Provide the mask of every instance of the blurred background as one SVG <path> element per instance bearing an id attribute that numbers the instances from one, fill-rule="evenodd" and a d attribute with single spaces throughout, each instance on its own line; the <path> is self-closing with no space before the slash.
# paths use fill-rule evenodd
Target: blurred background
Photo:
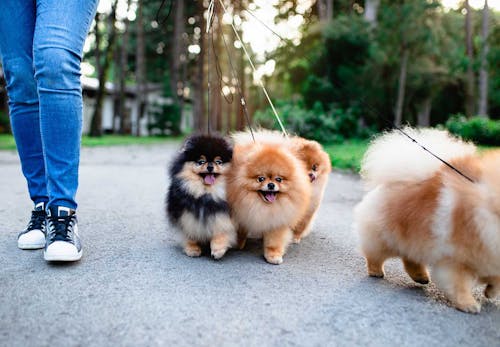
<path id="1" fill-rule="evenodd" d="M 206 34 L 208 0 L 193 1 L 153 0 L 102 0 L 85 46 L 85 54 L 82 64 L 82 84 L 84 99 L 84 134 L 94 138 L 109 134 L 140 136 L 177 136 L 206 128 L 209 120 L 212 129 L 225 133 L 248 126 L 240 99 L 243 94 L 251 123 L 277 129 L 277 124 L 259 81 L 263 82 L 285 125 L 291 132 L 326 143 L 341 143 L 354 139 L 363 139 L 392 125 L 444 126 L 456 133 L 487 145 L 500 145 L 500 1 L 470 0 L 271 0 L 215 1 L 210 34 Z M 5 83 L 0 67 L 0 133 L 10 133 Z M 245 55 L 244 46 L 252 59 L 255 70 Z"/>

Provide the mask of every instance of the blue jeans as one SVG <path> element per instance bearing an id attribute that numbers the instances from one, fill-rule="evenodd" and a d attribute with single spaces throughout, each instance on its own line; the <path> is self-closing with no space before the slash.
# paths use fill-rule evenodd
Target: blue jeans
<path id="1" fill-rule="evenodd" d="M 77 205 L 75 199 L 78 183 L 78 172 L 82 123 L 82 94 L 80 80 L 80 65 L 85 39 L 96 11 L 98 0 L 0 0 L 0 54 L 7 84 L 11 125 L 20 158 L 23 173 L 26 178 L 30 196 L 34 203 L 45 202 L 48 206 L 55 205 L 76 209 Z"/>

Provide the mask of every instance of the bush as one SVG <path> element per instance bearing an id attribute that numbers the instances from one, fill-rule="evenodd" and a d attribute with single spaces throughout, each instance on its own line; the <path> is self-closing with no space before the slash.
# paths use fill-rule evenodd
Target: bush
<path id="1" fill-rule="evenodd" d="M 500 146 L 500 120 L 492 120 L 481 117 L 475 117 L 468 119 L 464 116 L 459 114 L 452 117 L 445 124 L 446 128 L 452 133 L 466 140 L 469 140 L 481 145 Z"/>
<path id="2" fill-rule="evenodd" d="M 149 112 L 150 117 L 151 121 L 148 127 L 150 132 L 154 134 L 176 136 L 181 134 L 181 114 L 179 105 L 175 103 L 166 103 L 164 104 L 153 104 Z"/>
<path id="3" fill-rule="evenodd" d="M 352 109 L 344 110 L 334 107 L 326 112 L 319 101 L 315 103 L 311 109 L 307 109 L 300 103 L 287 103 L 282 101 L 277 103 L 277 111 L 288 132 L 323 143 L 338 143 L 343 141 L 347 138 L 353 138 L 369 136 L 372 131 L 367 131 L 359 126 L 358 117 Z M 280 130 L 279 125 L 274 116 L 271 109 L 267 109 L 264 111 L 257 111 L 254 117 L 255 123 L 261 127 Z"/>

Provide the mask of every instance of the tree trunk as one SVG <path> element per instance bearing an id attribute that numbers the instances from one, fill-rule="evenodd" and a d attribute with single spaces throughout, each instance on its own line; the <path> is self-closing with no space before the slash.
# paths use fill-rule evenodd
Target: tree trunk
<path id="1" fill-rule="evenodd" d="M 104 60 L 102 64 L 99 64 L 98 75 L 99 86 L 96 95 L 96 99 L 94 113 L 92 117 L 91 124 L 90 136 L 97 137 L 102 135 L 102 108 L 105 95 L 106 92 L 105 85 L 109 68 L 112 60 L 115 43 L 116 33 L 115 22 L 116 24 L 116 13 L 117 1 L 112 3 L 112 9 L 108 19 L 108 30 L 109 34 L 108 39 L 108 44 L 104 53 Z M 96 46 L 100 40 L 98 33 L 98 28 L 96 22 Z M 95 50 L 99 50 L 98 45 Z M 98 55 L 100 59 L 100 53 Z"/>
<path id="2" fill-rule="evenodd" d="M 98 98 L 100 87 L 102 86 L 98 85 L 95 97 L 94 108 L 92 116 L 90 123 L 90 129 L 89 136 L 100 136 L 101 131 L 102 113 L 102 105 L 98 105 Z M 95 40 L 95 49 L 94 53 L 95 63 L 95 68 L 98 79 L 98 81 L 102 73 L 101 72 L 102 67 L 101 60 L 101 49 L 100 51 L 101 34 L 99 30 L 99 26 L 101 21 L 99 11 L 95 15 L 95 30 L 94 34 Z"/>
<path id="3" fill-rule="evenodd" d="M 206 45 L 205 40 L 205 36 L 206 25 L 203 14 L 204 12 L 203 2 L 199 1 L 198 4 L 198 12 L 200 15 L 201 20 L 200 25 L 202 35 L 199 42 L 200 50 L 197 60 L 195 71 L 192 82 L 193 86 L 193 122 L 195 131 L 204 131 L 206 127 L 205 118 L 206 120 L 205 111 L 205 95 L 204 90 L 205 82 L 204 65 Z"/>
<path id="4" fill-rule="evenodd" d="M 328 21 L 332 20 L 333 16 L 334 8 L 334 4 L 333 0 L 326 0 L 326 18 Z"/>
<path id="5" fill-rule="evenodd" d="M 326 7 L 324 1 L 325 0 L 317 0 L 316 3 L 318 15 L 320 21 L 324 21 L 326 18 Z"/>
<path id="6" fill-rule="evenodd" d="M 184 108 L 184 86 L 185 77 L 186 53 L 183 34 L 185 34 L 185 4 L 183 0 L 174 1 L 175 6 L 174 29 L 174 35 L 172 55 L 171 78 L 170 84 L 171 84 L 172 95 L 174 100 L 178 102 L 180 115 L 180 121 L 182 125 L 184 121 L 183 107 Z"/>
<path id="7" fill-rule="evenodd" d="M 398 94 L 396 107 L 395 112 L 395 125 L 399 127 L 402 123 L 402 118 L 404 102 L 407 71 L 407 67 L 409 55 L 409 52 L 407 48 L 404 48 L 403 51 L 402 59 L 401 63 L 399 80 L 398 87 Z"/>
<path id="8" fill-rule="evenodd" d="M 214 20 L 212 28 L 214 42 L 209 44 L 212 50 L 213 48 L 211 59 L 211 66 L 206 67 L 212 71 L 211 91 L 212 95 L 212 103 L 211 116 L 213 121 L 213 125 L 212 129 L 219 132 L 222 131 L 223 124 L 222 113 L 222 87 L 224 84 L 219 78 L 216 71 L 215 64 L 217 64 L 215 57 L 218 56 L 220 67 L 224 66 L 222 61 L 221 46 L 221 42 L 222 38 L 220 36 L 222 32 L 222 24 L 220 20 L 221 17 L 220 12 L 221 6 L 215 6 L 214 16 L 217 18 Z M 220 71 L 221 75 L 222 71 Z"/>
<path id="9" fill-rule="evenodd" d="M 236 130 L 240 131 L 244 129 L 244 128 L 250 124 L 246 124 L 246 120 L 245 116 L 244 109 L 241 103 L 243 98 L 245 103 L 247 99 L 245 95 L 246 91 L 245 74 L 245 62 L 244 53 L 242 49 L 237 50 L 239 54 L 238 61 L 239 59 L 238 70 L 238 78 L 241 90 L 240 91 L 241 95 L 238 95 L 238 101 L 237 103 L 238 107 L 238 111 L 236 115 Z"/>
<path id="10" fill-rule="evenodd" d="M 175 98 L 182 96 L 182 91 L 183 87 L 182 83 L 179 78 L 181 71 L 181 56 L 183 40 L 182 36 L 185 32 L 184 17 L 184 0 L 174 1 L 174 19 L 173 40 L 172 57 L 170 83 L 172 94 Z"/>
<path id="11" fill-rule="evenodd" d="M 430 125 L 430 115 L 432 103 L 432 99 L 430 96 L 425 99 L 421 105 L 421 108 L 418 113 L 417 125 L 420 127 L 429 127 Z"/>
<path id="12" fill-rule="evenodd" d="M 120 72 L 118 78 L 118 107 L 117 111 L 119 119 L 119 134 L 131 134 L 131 128 L 130 113 L 126 109 L 126 77 L 128 73 L 128 51 L 130 30 L 130 23 L 127 16 L 124 21 L 124 31 L 122 35 L 122 44 L 120 48 L 120 64 L 116 67 Z M 131 0 L 127 0 L 127 14 L 130 9 L 130 4 Z"/>
<path id="13" fill-rule="evenodd" d="M 482 37 L 481 64 L 479 76 L 479 82 L 478 87 L 479 91 L 478 110 L 478 115 L 488 118 L 488 70 L 487 57 L 489 50 L 488 38 L 489 32 L 489 12 L 488 1 L 486 0 L 484 6 L 482 13 Z"/>
<path id="14" fill-rule="evenodd" d="M 113 80 L 115 84 L 113 90 L 113 113 L 112 132 L 113 134 L 118 133 L 119 129 L 119 124 L 120 118 L 118 110 L 119 110 L 120 98 L 120 92 L 118 86 L 119 86 L 118 82 L 123 72 L 121 68 L 120 59 L 120 53 L 119 49 L 115 49 L 113 54 L 114 66 L 114 73 Z M 118 48 L 120 43 L 117 43 Z"/>
<path id="15" fill-rule="evenodd" d="M 147 99 L 146 95 L 145 76 L 145 37 L 144 33 L 143 0 L 138 0 L 137 9 L 137 37 L 136 60 L 136 73 L 137 97 L 138 105 L 135 134 L 137 136 L 141 136 L 140 124 L 145 112 Z"/>
<path id="16" fill-rule="evenodd" d="M 465 3 L 466 12 L 465 19 L 466 45 L 467 65 L 465 93 L 465 112 L 467 117 L 471 117 L 474 116 L 474 83 L 473 60 L 473 46 L 472 37 L 471 18 L 472 12 L 469 4 L 469 0 L 466 0 Z"/>
<path id="17" fill-rule="evenodd" d="M 377 25 L 377 17 L 378 9 L 380 4 L 380 0 L 365 0 L 365 7 L 364 16 L 365 20 L 375 26 Z"/>

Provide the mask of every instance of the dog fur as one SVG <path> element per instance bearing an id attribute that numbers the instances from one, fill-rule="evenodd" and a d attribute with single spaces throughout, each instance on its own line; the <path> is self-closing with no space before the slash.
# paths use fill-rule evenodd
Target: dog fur
<path id="1" fill-rule="evenodd" d="M 225 196 L 226 175 L 231 169 L 232 147 L 228 141 L 218 135 L 194 135 L 186 139 L 180 152 L 173 161 L 170 170 L 170 185 L 167 196 L 167 215 L 171 223 L 181 231 L 184 238 L 183 243 L 184 252 L 189 256 L 194 257 L 200 256 L 202 252 L 201 245 L 210 243 L 211 255 L 216 259 L 221 258 L 236 242 L 236 233 Z"/>
<path id="2" fill-rule="evenodd" d="M 486 283 L 485 296 L 492 299 L 500 293 L 500 150 L 493 151 L 478 156 L 475 146 L 452 137 L 443 131 L 429 129 L 419 130 L 405 128 L 407 133 L 472 179 L 472 183 L 434 158 L 396 131 L 384 134 L 372 143 L 363 160 L 361 173 L 369 191 L 355 209 L 355 221 L 370 276 L 384 277 L 383 264 L 386 259 L 393 257 L 401 257 L 406 271 L 415 282 L 426 284 L 430 279 L 426 266 L 431 266 L 433 280 L 456 308 L 465 312 L 476 313 L 480 312 L 480 305 L 472 295 L 472 288 L 479 283 Z"/>
<path id="3" fill-rule="evenodd" d="M 329 155 L 324 151 L 322 147 L 318 142 L 297 137 L 291 138 L 292 149 L 295 154 L 306 166 L 308 176 L 311 186 L 311 193 L 309 207 L 298 223 L 293 228 L 294 236 L 293 243 L 299 243 L 303 237 L 307 236 L 311 231 L 316 213 L 321 203 L 331 170 L 331 163 Z"/>
<path id="4" fill-rule="evenodd" d="M 243 247 L 247 236 L 263 238 L 265 259 L 271 264 L 281 264 L 287 247 L 292 239 L 292 232 L 290 227 L 297 224 L 306 211 L 309 203 L 311 186 L 307 176 L 305 165 L 296 157 L 288 146 L 264 141 L 251 142 L 244 140 L 248 138 L 242 135 L 239 139 L 235 137 L 235 143 L 233 159 L 233 170 L 228 174 L 227 193 L 227 199 L 231 208 L 232 216 L 238 228 L 239 246 Z"/>

